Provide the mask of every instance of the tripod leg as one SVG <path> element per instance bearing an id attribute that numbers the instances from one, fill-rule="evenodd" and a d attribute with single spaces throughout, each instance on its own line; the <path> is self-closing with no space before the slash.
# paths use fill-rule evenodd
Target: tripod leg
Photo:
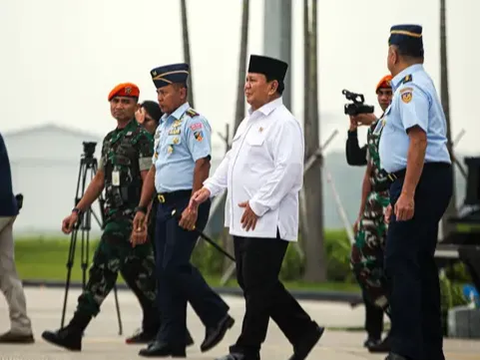
<path id="1" fill-rule="evenodd" d="M 77 237 L 78 231 L 77 233 L 77 228 L 75 227 L 72 233 L 69 250 L 68 258 L 66 266 L 67 266 L 67 276 L 66 280 L 64 300 L 62 313 L 61 324 L 61 328 L 65 327 L 64 326 L 65 316 L 67 303 L 68 293 L 71 277 L 71 270 L 74 262 L 76 243 Z"/>
<path id="2" fill-rule="evenodd" d="M 123 330 L 120 311 L 119 305 L 117 291 L 117 287 L 115 283 L 113 290 L 114 290 L 114 295 L 116 306 L 117 315 L 119 327 L 119 335 L 121 335 L 123 334 Z"/>

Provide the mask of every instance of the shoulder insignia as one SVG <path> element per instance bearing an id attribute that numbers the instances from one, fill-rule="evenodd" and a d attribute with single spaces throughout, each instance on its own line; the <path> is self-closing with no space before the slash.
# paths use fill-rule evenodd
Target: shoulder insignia
<path id="1" fill-rule="evenodd" d="M 189 108 L 186 112 L 189 116 L 193 118 L 194 117 L 199 116 L 199 113 L 198 113 L 194 110 L 191 108 Z"/>
<path id="2" fill-rule="evenodd" d="M 413 94 L 412 89 L 404 89 L 406 90 L 401 93 L 401 98 L 404 103 L 408 103 L 412 100 Z"/>
<path id="3" fill-rule="evenodd" d="M 410 75 L 406 75 L 401 81 L 401 84 L 404 84 L 412 81 L 413 80 L 412 75 L 408 74 Z"/>

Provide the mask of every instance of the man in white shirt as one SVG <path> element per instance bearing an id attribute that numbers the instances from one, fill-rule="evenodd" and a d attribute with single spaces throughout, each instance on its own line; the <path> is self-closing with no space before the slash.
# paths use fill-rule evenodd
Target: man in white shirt
<path id="1" fill-rule="evenodd" d="M 281 95 L 284 89 L 284 78 L 289 64 L 267 57 L 251 55 L 245 87 L 246 100 L 251 106 L 247 116 L 239 126 L 233 139 L 232 146 L 213 176 L 206 180 L 203 188 L 194 193 L 189 205 L 190 213 L 194 214 L 199 204 L 227 189 L 228 193 L 225 215 L 226 224 L 234 238 L 237 278 L 246 298 L 246 311 L 243 322 L 242 332 L 235 345 L 231 346 L 229 354 L 216 360 L 260 360 L 260 348 L 266 337 L 270 317 L 274 320 L 293 346 L 294 352 L 290 360 L 305 359 L 323 334 L 324 329 L 318 326 L 287 291 L 278 278 L 284 256 L 289 243 L 297 240 L 299 216 L 298 198 L 303 181 L 304 147 L 303 131 L 300 124 L 283 104 Z M 188 228 L 194 221 L 185 216 L 181 224 Z"/>

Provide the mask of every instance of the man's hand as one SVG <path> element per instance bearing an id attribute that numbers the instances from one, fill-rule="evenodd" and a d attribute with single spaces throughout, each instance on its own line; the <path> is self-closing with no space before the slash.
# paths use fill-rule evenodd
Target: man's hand
<path id="1" fill-rule="evenodd" d="M 203 187 L 195 192 L 194 193 L 191 198 L 188 207 L 192 208 L 193 207 L 199 208 L 198 207 L 199 205 L 204 202 L 209 198 L 211 194 L 209 190 Z"/>
<path id="2" fill-rule="evenodd" d="M 361 219 L 361 215 L 360 215 L 355 222 L 353 227 L 353 231 L 355 235 L 357 235 L 358 229 Z"/>
<path id="3" fill-rule="evenodd" d="M 394 210 L 397 221 L 406 221 L 411 219 L 414 215 L 414 196 L 406 194 L 407 193 L 402 193 L 398 199 L 395 205 Z"/>
<path id="4" fill-rule="evenodd" d="M 369 126 L 373 124 L 377 119 L 375 115 L 372 113 L 368 113 L 370 114 L 359 114 L 352 117 L 351 116 L 351 121 L 358 125 L 364 125 Z"/>
<path id="5" fill-rule="evenodd" d="M 143 124 L 145 120 L 146 114 L 145 108 L 141 107 L 135 112 L 135 117 L 137 121 L 139 124 Z"/>
<path id="6" fill-rule="evenodd" d="M 181 218 L 179 222 L 179 226 L 187 230 L 191 231 L 195 229 L 195 225 L 198 217 L 198 204 L 195 202 L 190 201 L 192 205 L 188 204 L 190 205 L 182 212 Z"/>
<path id="7" fill-rule="evenodd" d="M 350 122 L 350 124 L 349 131 L 353 131 L 357 130 L 358 126 L 358 125 L 353 116 L 351 115 L 349 116 Z"/>
<path id="8" fill-rule="evenodd" d="M 70 215 L 63 220 L 62 225 L 62 231 L 63 233 L 68 234 L 72 232 L 73 228 L 73 227 L 78 220 L 78 215 L 76 212 L 72 212 L 71 215 Z"/>
<path id="9" fill-rule="evenodd" d="M 392 213 L 392 207 L 390 203 L 385 210 L 384 218 L 384 222 L 387 224 L 391 223 L 390 222 L 390 220 Z"/>
<path id="10" fill-rule="evenodd" d="M 144 244 L 147 240 L 148 235 L 147 228 L 148 227 L 144 227 L 141 229 L 137 228 L 133 228 L 132 231 L 130 239 L 130 243 L 132 244 L 132 247 L 135 247 L 137 245 Z"/>
<path id="11" fill-rule="evenodd" d="M 239 207 L 245 208 L 245 210 L 241 219 L 241 223 L 246 231 L 249 231 L 250 229 L 255 230 L 255 228 L 258 217 L 253 211 L 250 206 L 248 201 L 239 204 Z"/>
<path id="12" fill-rule="evenodd" d="M 141 233 L 142 231 L 146 231 L 146 214 L 141 211 L 137 211 L 134 218 L 133 222 L 132 231 L 135 232 Z"/>

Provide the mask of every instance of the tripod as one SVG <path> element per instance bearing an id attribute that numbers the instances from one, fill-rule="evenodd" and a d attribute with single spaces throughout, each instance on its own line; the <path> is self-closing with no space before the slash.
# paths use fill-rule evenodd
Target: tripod
<path id="1" fill-rule="evenodd" d="M 77 239 L 79 229 L 81 232 L 81 258 L 82 280 L 82 290 L 85 290 L 86 280 L 86 272 L 89 262 L 89 232 L 91 229 L 91 216 L 94 216 L 100 228 L 104 229 L 104 199 L 101 193 L 98 199 L 102 221 L 100 220 L 90 207 L 79 216 L 79 218 L 72 231 L 70 244 L 67 263 L 67 277 L 65 287 L 65 294 L 62 315 L 61 326 L 63 329 L 64 323 L 67 300 L 71 277 L 71 272 L 74 261 Z M 95 149 L 96 142 L 83 142 L 84 148 L 84 152 L 81 157 L 79 173 L 78 175 L 75 205 L 77 205 L 85 192 L 87 173 L 90 172 L 90 182 L 96 174 L 98 166 L 97 159 L 93 156 Z M 116 285 L 113 286 L 114 294 L 119 327 L 119 336 L 123 333 Z"/>

